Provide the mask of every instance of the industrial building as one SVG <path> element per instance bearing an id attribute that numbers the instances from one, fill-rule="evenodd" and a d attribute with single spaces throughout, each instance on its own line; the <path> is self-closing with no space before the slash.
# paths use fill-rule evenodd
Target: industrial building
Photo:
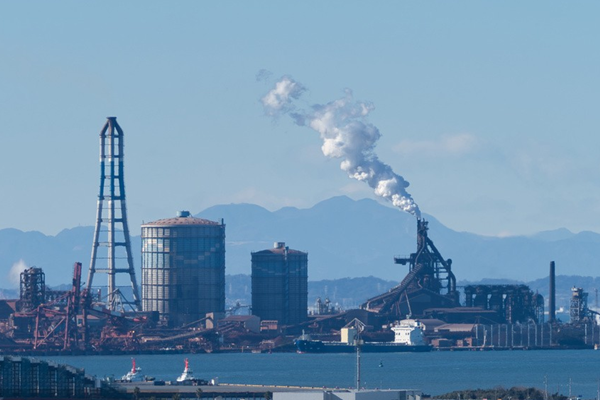
<path id="1" fill-rule="evenodd" d="M 417 251 L 408 257 L 394 257 L 395 264 L 409 265 L 409 271 L 401 283 L 387 292 L 366 301 L 361 308 L 391 320 L 401 318 L 409 315 L 421 318 L 434 318 L 453 323 L 524 323 L 528 322 L 543 323 L 544 307 L 544 300 L 542 296 L 533 292 L 526 285 L 468 285 L 464 289 L 466 299 L 465 306 L 461 306 L 451 259 L 444 259 L 428 235 L 428 222 L 422 219 L 417 219 Z"/>
<path id="2" fill-rule="evenodd" d="M 597 323 L 598 313 L 587 306 L 588 294 L 581 288 L 573 288 L 570 311 L 571 324 L 563 324 L 555 316 L 555 264 L 551 263 L 548 323 L 544 323 L 544 298 L 524 285 L 466 285 L 463 304 L 450 259 L 444 259 L 428 235 L 428 222 L 417 218 L 417 250 L 408 257 L 394 257 L 394 263 L 409 267 L 405 277 L 397 286 L 368 300 L 357 310 L 342 311 L 333 307 L 328 300 L 317 299 L 314 313 L 308 317 L 308 253 L 288 248 L 284 242 L 276 242 L 273 248 L 251 253 L 252 316 L 235 315 L 236 311 L 247 306 L 239 303 L 225 311 L 225 223 L 192 217 L 188 211 L 179 211 L 178 216 L 142 224 L 142 291 L 139 297 L 133 263 L 125 201 L 123 131 L 114 117 L 109 117 L 100 131 L 100 188 L 87 286 L 81 287 L 82 263 L 74 262 L 72 283 L 68 289 L 54 290 L 45 284 L 45 274 L 41 268 L 32 267 L 22 272 L 19 297 L 0 301 L 0 352 L 24 354 L 62 354 L 162 352 L 245 351 L 293 351 L 293 336 L 302 331 L 331 339 L 349 322 L 357 318 L 367 327 L 361 336 L 364 341 L 391 341 L 389 325 L 402 318 L 418 318 L 424 327 L 426 339 L 437 347 L 449 349 L 470 348 L 588 348 L 600 344 L 600 330 Z M 107 274 L 107 286 L 93 287 L 94 275 Z M 121 292 L 116 277 L 127 279 L 131 289 Z M 16 360 L 4 363 L 3 368 L 26 368 Z"/>
<path id="3" fill-rule="evenodd" d="M 18 311 L 30 311 L 38 307 L 38 306 L 46 301 L 46 294 L 45 275 L 41 268 L 32 267 L 27 269 L 20 274 L 20 299 L 17 305 Z"/>
<path id="4" fill-rule="evenodd" d="M 307 320 L 308 272 L 308 253 L 290 249 L 283 242 L 276 242 L 273 248 L 251 253 L 252 273 L 252 314 L 258 316 L 263 320 L 278 321 L 278 325 L 295 325 Z"/>
<path id="5" fill-rule="evenodd" d="M 447 309 L 459 307 L 459 293 L 456 287 L 456 279 L 452 269 L 452 259 L 444 259 L 428 235 L 428 222 L 419 218 L 417 222 L 417 251 L 408 257 L 394 257 L 394 263 L 404 265 L 409 265 L 409 271 L 400 284 L 385 293 L 368 300 L 360 307 L 364 310 L 382 315 L 386 315 L 393 319 L 398 319 L 407 315 L 418 316 L 423 315 L 426 309 L 435 308 Z"/>
<path id="6" fill-rule="evenodd" d="M 527 285 L 467 285 L 464 289 L 466 299 L 465 303 L 466 307 L 479 307 L 485 310 L 492 310 L 496 312 L 499 322 L 518 323 L 524 323 L 530 321 L 540 323 L 544 323 L 544 300 L 542 295 L 533 292 Z"/>
<path id="7" fill-rule="evenodd" d="M 594 322 L 600 314 L 597 310 L 593 310 L 589 308 L 588 303 L 588 293 L 581 288 L 574 287 L 571 289 L 570 312 L 570 324 L 583 324 L 587 323 Z"/>
<path id="8" fill-rule="evenodd" d="M 89 397 L 95 390 L 95 377 L 85 376 L 85 370 L 27 357 L 18 357 L 0 356 L 0 398 L 80 398 Z"/>
<path id="9" fill-rule="evenodd" d="M 144 311 L 157 311 L 162 321 L 169 326 L 179 326 L 200 320 L 208 313 L 223 313 L 225 309 L 225 225 L 222 221 L 218 222 L 192 217 L 188 211 L 180 211 L 175 218 L 162 219 L 142 225 L 142 302 Z"/>

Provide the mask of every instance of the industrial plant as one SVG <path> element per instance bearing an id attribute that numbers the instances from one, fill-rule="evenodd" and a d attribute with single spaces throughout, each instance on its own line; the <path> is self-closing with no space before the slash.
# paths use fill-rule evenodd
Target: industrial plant
<path id="1" fill-rule="evenodd" d="M 274 248 L 251 253 L 252 275 L 252 312 L 262 320 L 285 326 L 297 325 L 307 320 L 308 266 L 308 254 L 297 250 L 289 249 L 284 242 L 275 242 Z"/>
<path id="2" fill-rule="evenodd" d="M 84 370 L 54 363 L 25 357 L 0 356 L 0 397 L 5 398 L 81 398 L 95 396 L 100 397 L 101 391 L 96 389 L 96 381 L 94 377 L 85 374 Z"/>
<path id="3" fill-rule="evenodd" d="M 225 313 L 225 226 L 223 222 L 215 222 L 193 217 L 186 211 L 182 211 L 174 218 L 163 219 L 142 225 L 142 298 L 143 310 L 158 312 L 160 321 L 171 327 L 180 326 L 198 321 L 206 317 L 206 313 Z"/>
<path id="4" fill-rule="evenodd" d="M 131 353 L 249 351 L 257 352 L 296 351 L 294 341 L 301 333 L 324 340 L 340 340 L 340 332 L 351 323 L 360 324 L 362 336 L 355 343 L 392 341 L 394 336 L 391 328 L 404 319 L 423 329 L 425 344 L 437 350 L 472 350 L 558 348 L 592 348 L 600 343 L 596 314 L 587 305 L 587 292 L 573 287 L 569 323 L 562 323 L 555 317 L 555 264 L 550 263 L 547 318 L 544 298 L 525 285 L 478 285 L 458 286 L 451 259 L 445 259 L 429 236 L 427 221 L 419 216 L 416 220 L 416 249 L 410 256 L 393 258 L 393 263 L 407 267 L 406 274 L 397 286 L 364 302 L 358 309 L 342 310 L 319 300 L 315 313 L 308 315 L 308 252 L 290 249 L 285 242 L 275 242 L 273 248 L 253 252 L 247 256 L 251 268 L 252 304 L 239 304 L 227 310 L 225 299 L 226 243 L 225 221 L 212 221 L 195 217 L 185 210 L 174 216 L 141 225 L 141 292 L 135 273 L 127 214 L 124 177 L 124 134 L 115 117 L 109 117 L 100 132 L 100 183 L 94 233 L 86 283 L 82 282 L 83 264 L 74 259 L 72 280 L 67 290 L 52 290 L 45 286 L 46 274 L 42 268 L 32 267 L 20 273 L 20 298 L 0 301 L 0 354 L 114 354 Z M 17 362 L 4 358 L 4 363 L 14 369 Z M 105 275 L 106 283 L 102 282 L 98 274 Z"/>

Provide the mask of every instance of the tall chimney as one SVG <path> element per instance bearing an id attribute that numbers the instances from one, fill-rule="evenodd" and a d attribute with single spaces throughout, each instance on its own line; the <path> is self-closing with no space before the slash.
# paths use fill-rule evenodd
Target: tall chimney
<path id="1" fill-rule="evenodd" d="M 550 264 L 549 279 L 549 322 L 554 324 L 555 320 L 555 311 L 556 307 L 555 302 L 556 291 L 555 290 L 555 262 L 551 260 Z"/>

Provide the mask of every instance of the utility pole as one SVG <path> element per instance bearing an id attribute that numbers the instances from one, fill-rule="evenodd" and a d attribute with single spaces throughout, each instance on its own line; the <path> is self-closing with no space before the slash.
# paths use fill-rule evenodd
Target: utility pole
<path id="1" fill-rule="evenodd" d="M 359 336 L 357 333 L 356 346 L 356 390 L 358 391 L 360 390 L 361 376 L 361 352 L 359 340 Z"/>
<path id="2" fill-rule="evenodd" d="M 359 391 L 361 386 L 361 335 L 363 328 L 364 330 L 364 326 L 361 321 L 355 320 L 356 336 L 355 334 L 356 357 L 356 390 Z"/>

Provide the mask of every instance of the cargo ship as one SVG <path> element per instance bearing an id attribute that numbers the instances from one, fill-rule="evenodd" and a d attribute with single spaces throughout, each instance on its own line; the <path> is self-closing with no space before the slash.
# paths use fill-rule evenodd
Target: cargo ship
<path id="1" fill-rule="evenodd" d="M 341 342 L 314 340 L 308 335 L 304 334 L 295 341 L 298 353 L 349 353 L 356 352 L 358 342 L 361 352 L 379 353 L 386 352 L 428 352 L 432 350 L 432 346 L 426 343 L 424 337 L 422 324 L 417 320 L 407 319 L 393 325 L 391 329 L 395 334 L 393 342 L 362 342 L 360 338 L 359 331 L 354 327 L 344 327 L 341 331 Z"/>

